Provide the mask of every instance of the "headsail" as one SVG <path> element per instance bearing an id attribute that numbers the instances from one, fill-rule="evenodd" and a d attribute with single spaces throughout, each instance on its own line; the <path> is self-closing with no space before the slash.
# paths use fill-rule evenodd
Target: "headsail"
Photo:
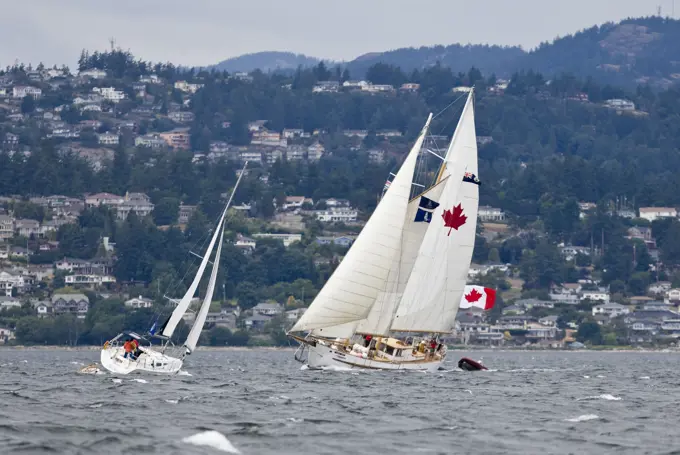
<path id="1" fill-rule="evenodd" d="M 464 108 L 447 155 L 446 172 L 450 173 L 443 190 L 439 205 L 434 211 L 409 280 L 405 288 L 391 327 L 393 331 L 434 332 L 449 332 L 453 326 L 462 294 L 464 290 L 475 241 L 479 191 L 476 135 L 475 130 L 472 91 Z"/>
<path id="2" fill-rule="evenodd" d="M 321 329 L 364 319 L 368 314 L 380 293 L 385 291 L 392 260 L 399 250 L 417 158 L 432 117 L 431 113 L 424 128 L 391 184 L 370 218 L 343 260 L 307 310 L 291 331 L 303 331 L 315 329 Z"/>
<path id="3" fill-rule="evenodd" d="M 237 188 L 245 172 L 248 162 L 246 161 L 232 192 L 209 244 L 208 248 L 203 257 L 196 275 L 189 288 L 177 305 L 177 306 L 164 326 L 162 332 L 163 336 L 170 338 L 183 316 L 187 311 L 199 285 L 201 279 L 211 256 L 216 242 L 223 228 L 224 221 L 228 210 L 232 201 Z M 219 260 L 219 254 L 216 259 Z"/>
<path id="4" fill-rule="evenodd" d="M 195 321 L 184 345 L 190 352 L 194 350 L 197 344 L 207 316 L 211 304 L 218 272 L 221 252 L 222 248 L 224 232 L 224 224 L 219 229 L 220 233 L 220 237 L 207 290 L 201 307 Z"/>

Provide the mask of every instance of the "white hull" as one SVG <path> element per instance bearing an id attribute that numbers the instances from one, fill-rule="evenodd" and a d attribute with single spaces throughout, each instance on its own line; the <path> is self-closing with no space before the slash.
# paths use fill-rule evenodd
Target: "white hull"
<path id="1" fill-rule="evenodd" d="M 113 373 L 125 375 L 137 371 L 161 374 L 175 374 L 180 370 L 183 364 L 182 360 L 162 354 L 149 348 L 144 348 L 144 352 L 135 360 L 128 358 L 124 358 L 125 351 L 123 347 L 110 347 L 102 350 L 100 358 L 102 366 Z"/>
<path id="2" fill-rule="evenodd" d="M 333 349 L 316 342 L 316 346 L 309 345 L 308 350 L 307 365 L 313 369 L 333 368 L 344 369 L 366 369 L 389 370 L 407 370 L 433 372 L 438 370 L 444 359 L 443 357 L 438 359 L 409 361 L 384 361 L 366 358 Z"/>

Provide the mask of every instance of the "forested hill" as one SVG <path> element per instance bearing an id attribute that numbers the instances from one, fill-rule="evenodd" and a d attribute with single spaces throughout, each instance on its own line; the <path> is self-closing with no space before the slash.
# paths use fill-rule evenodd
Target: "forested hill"
<path id="1" fill-rule="evenodd" d="M 219 71 L 238 72 L 249 72 L 258 69 L 263 71 L 286 70 L 293 70 L 300 66 L 307 67 L 317 65 L 320 59 L 290 52 L 267 51 L 241 55 L 237 57 L 227 59 L 209 68 Z"/>
<path id="2" fill-rule="evenodd" d="M 514 69 L 531 69 L 550 75 L 568 72 L 583 77 L 594 77 L 602 82 L 627 86 L 645 84 L 666 87 L 680 79 L 680 21 L 655 17 L 630 19 L 617 24 L 610 23 L 590 28 L 575 34 L 558 39 L 551 43 L 543 44 L 517 62 Z"/>
<path id="3" fill-rule="evenodd" d="M 371 66 L 380 62 L 396 66 L 407 72 L 432 66 L 437 62 L 451 68 L 453 72 L 465 71 L 474 66 L 486 74 L 494 73 L 500 77 L 506 77 L 517 71 L 530 69 L 551 76 L 567 72 L 582 78 L 592 77 L 600 82 L 629 87 L 648 84 L 666 89 L 680 78 L 680 21 L 656 17 L 623 20 L 619 23 L 609 23 L 587 29 L 540 45 L 537 49 L 527 52 L 518 47 L 455 44 L 415 48 L 406 48 L 365 54 L 345 64 L 353 77 L 362 77 Z M 298 54 L 279 52 L 261 52 L 225 60 L 214 67 L 219 70 L 238 71 L 293 69 L 300 65 L 304 67 L 317 64 L 319 59 Z"/>

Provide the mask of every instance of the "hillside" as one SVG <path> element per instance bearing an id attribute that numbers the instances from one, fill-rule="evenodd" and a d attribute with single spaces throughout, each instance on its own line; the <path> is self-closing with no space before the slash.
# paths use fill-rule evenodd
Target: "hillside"
<path id="1" fill-rule="evenodd" d="M 257 53 L 247 54 L 224 60 L 210 67 L 218 70 L 222 70 L 230 72 L 249 72 L 258 69 L 266 71 L 294 69 L 301 65 L 305 67 L 316 65 L 320 60 L 317 58 L 290 52 L 267 51 Z"/>
<path id="2" fill-rule="evenodd" d="M 492 73 L 508 78 L 513 72 L 532 69 L 548 76 L 569 72 L 581 77 L 592 77 L 601 82 L 630 87 L 648 83 L 654 86 L 667 88 L 680 78 L 680 21 L 655 17 L 624 20 L 617 24 L 611 23 L 595 26 L 541 45 L 528 53 L 518 47 L 458 44 L 415 48 L 403 48 L 381 52 L 367 53 L 345 64 L 353 77 L 363 77 L 368 69 L 376 63 L 381 62 L 401 67 L 405 72 L 428 67 L 439 61 L 442 65 L 450 67 L 454 72 L 466 71 L 474 65 L 487 75 Z M 229 59 L 217 64 L 214 68 L 230 71 L 250 71 L 258 67 L 264 71 L 315 65 L 320 59 L 297 54 L 282 52 L 261 52 Z"/>
<path id="3" fill-rule="evenodd" d="M 531 69 L 550 75 L 565 72 L 574 73 L 581 77 L 591 76 L 603 82 L 627 86 L 647 83 L 665 88 L 680 78 L 680 21 L 655 17 L 625 20 L 617 24 L 610 23 L 590 28 L 556 40 L 549 44 L 545 43 L 516 62 L 514 69 Z"/>

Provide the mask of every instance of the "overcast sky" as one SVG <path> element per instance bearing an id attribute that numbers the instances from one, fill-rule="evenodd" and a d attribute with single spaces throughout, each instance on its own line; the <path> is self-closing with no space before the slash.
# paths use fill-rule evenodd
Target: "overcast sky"
<path id="1" fill-rule="evenodd" d="M 658 5 L 662 5 L 664 15 L 671 14 L 672 0 L 338 0 L 0 0 L 3 19 L 0 32 L 0 65 L 12 64 L 17 60 L 25 62 L 74 65 L 82 48 L 104 50 L 112 36 L 118 45 L 147 60 L 166 61 L 186 65 L 205 65 L 243 54 L 267 50 L 292 51 L 322 58 L 348 60 L 367 52 L 380 51 L 409 46 L 461 43 L 479 43 L 519 45 L 529 49 L 544 41 L 604 22 L 655 14 Z"/>

